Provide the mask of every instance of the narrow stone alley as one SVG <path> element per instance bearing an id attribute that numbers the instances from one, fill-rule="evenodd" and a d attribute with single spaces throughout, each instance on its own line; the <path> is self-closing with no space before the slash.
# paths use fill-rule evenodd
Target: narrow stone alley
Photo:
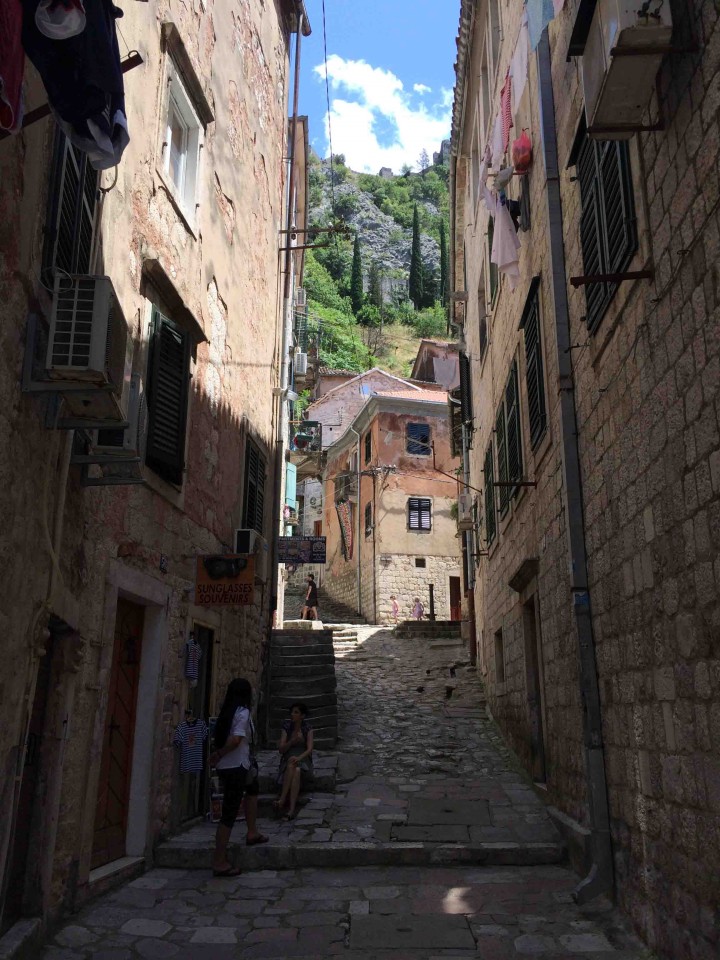
<path id="1" fill-rule="evenodd" d="M 233 855 L 244 870 L 240 878 L 216 879 L 208 871 L 215 826 L 203 822 L 158 847 L 155 868 L 89 904 L 60 929 L 41 955 L 42 960 L 164 958 L 183 960 L 344 956 L 350 960 L 450 957 L 477 957 L 490 960 L 538 955 L 554 960 L 584 957 L 594 960 L 639 960 L 648 956 L 606 901 L 577 906 L 570 895 L 579 878 L 567 868 L 564 846 L 538 796 L 517 767 L 485 710 L 480 683 L 455 642 L 404 640 L 383 628 L 357 627 L 358 639 L 336 641 L 340 737 L 337 752 L 318 756 L 316 786 L 294 822 L 261 820 L 270 843 L 248 850 L 244 845 L 244 824 L 235 826 Z M 262 787 L 270 788 L 277 756 L 270 751 L 262 755 Z"/>

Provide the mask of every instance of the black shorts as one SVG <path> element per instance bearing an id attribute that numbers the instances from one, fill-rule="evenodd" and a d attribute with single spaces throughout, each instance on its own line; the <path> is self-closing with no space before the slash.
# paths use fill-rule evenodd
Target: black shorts
<path id="1" fill-rule="evenodd" d="M 223 801 L 220 822 L 231 829 L 234 824 L 244 795 L 257 796 L 259 792 L 259 783 L 257 778 L 246 787 L 245 782 L 248 771 L 245 767 L 222 769 L 217 770 L 223 789 Z"/>

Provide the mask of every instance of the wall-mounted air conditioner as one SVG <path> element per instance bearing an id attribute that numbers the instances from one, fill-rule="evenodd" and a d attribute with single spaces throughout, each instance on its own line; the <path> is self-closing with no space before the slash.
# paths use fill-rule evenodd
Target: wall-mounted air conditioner
<path id="1" fill-rule="evenodd" d="M 235 550 L 236 554 L 254 555 L 255 561 L 255 579 L 264 583 L 267 582 L 269 569 L 269 547 L 266 541 L 255 529 L 235 529 Z"/>
<path id="2" fill-rule="evenodd" d="M 656 76 L 672 36 L 672 20 L 669 3 L 658 0 L 650 4 L 648 13 L 640 14 L 638 0 L 598 0 L 581 61 L 587 125 L 590 135 L 600 139 L 629 139 L 642 122 L 654 88 Z"/>
<path id="3" fill-rule="evenodd" d="M 124 420 L 127 412 L 132 365 L 133 345 L 128 328 L 110 278 L 100 276 L 58 274 L 55 281 L 46 363 L 48 376 L 57 383 L 57 390 L 64 393 L 66 411 L 71 417 L 93 421 L 101 420 L 113 421 Z M 87 384 L 87 391 L 78 392 L 68 387 Z"/>
<path id="4" fill-rule="evenodd" d="M 457 524 L 459 530 L 471 530 L 473 527 L 473 508 L 472 495 L 469 493 L 461 493 L 458 497 L 458 520 Z"/>
<path id="5" fill-rule="evenodd" d="M 294 372 L 296 376 L 305 376 L 307 373 L 308 361 L 308 357 L 307 353 L 301 352 L 296 352 L 294 355 Z"/>
<path id="6" fill-rule="evenodd" d="M 254 554 L 256 551 L 256 543 L 258 539 L 262 539 L 255 529 L 239 528 L 235 532 L 235 553 L 240 554 Z"/>
<path id="7" fill-rule="evenodd" d="M 106 428 L 93 431 L 92 438 L 92 450 L 102 455 L 115 455 L 119 458 L 144 458 L 147 427 L 147 412 L 142 379 L 139 374 L 132 374 L 127 410 L 128 428 Z"/>
<path id="8" fill-rule="evenodd" d="M 297 307 L 304 308 L 307 304 L 307 299 L 306 290 L 301 287 L 297 287 L 295 293 L 295 302 Z"/>

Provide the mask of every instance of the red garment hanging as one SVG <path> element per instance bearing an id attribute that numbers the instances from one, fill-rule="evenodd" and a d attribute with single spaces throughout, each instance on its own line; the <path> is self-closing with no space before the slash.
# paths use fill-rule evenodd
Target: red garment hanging
<path id="1" fill-rule="evenodd" d="M 501 103 L 500 107 L 502 122 L 502 144 L 503 152 L 506 152 L 508 148 L 510 135 L 510 130 L 513 125 L 511 103 L 512 81 L 508 72 L 501 93 Z"/>

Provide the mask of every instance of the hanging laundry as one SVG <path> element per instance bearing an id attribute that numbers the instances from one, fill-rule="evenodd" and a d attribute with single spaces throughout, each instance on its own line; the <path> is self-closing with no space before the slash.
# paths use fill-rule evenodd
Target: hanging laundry
<path id="1" fill-rule="evenodd" d="M 521 25 L 514 52 L 511 61 L 509 73 L 512 78 L 512 107 L 513 115 L 516 115 L 526 84 L 528 73 L 529 49 L 528 24 L 527 12 L 523 11 Z"/>
<path id="2" fill-rule="evenodd" d="M 564 6 L 565 0 L 553 0 L 554 15 L 557 16 L 562 10 Z"/>
<path id="3" fill-rule="evenodd" d="M 194 635 L 191 633 L 186 644 L 185 659 L 185 676 L 190 682 L 189 686 L 194 687 L 197 685 L 199 674 L 199 664 L 202 654 L 202 648 L 195 640 Z"/>
<path id="4" fill-rule="evenodd" d="M 519 280 L 518 251 L 521 245 L 507 205 L 507 201 L 504 192 L 491 192 L 484 184 L 483 189 L 483 195 L 486 206 L 493 219 L 493 243 L 490 257 L 491 261 L 497 265 L 499 271 L 507 276 L 511 291 L 515 289 Z"/>
<path id="5" fill-rule="evenodd" d="M 85 9 L 82 0 L 39 0 L 35 14 L 35 22 L 38 29 L 46 37 L 57 40 L 63 40 L 77 35 L 85 29 L 86 21 Z"/>
<path id="6" fill-rule="evenodd" d="M 537 48 L 542 32 L 549 22 L 551 22 L 555 15 L 553 0 L 527 0 L 527 8 L 528 26 L 530 46 L 533 51 Z"/>
<path id="7" fill-rule="evenodd" d="M 173 738 L 173 745 L 180 750 L 180 772 L 201 772 L 204 765 L 203 746 L 208 737 L 208 727 L 204 720 L 196 719 L 191 721 L 184 720 L 176 727 Z"/>
<path id="8" fill-rule="evenodd" d="M 90 163 L 96 170 L 111 168 L 119 162 L 129 140 L 125 111 L 123 78 L 114 19 L 123 13 L 109 0 L 94 0 L 85 11 L 85 27 L 80 33 L 61 40 L 51 39 L 39 30 L 36 20 L 39 4 L 38 0 L 22 0 L 23 10 L 22 42 L 26 53 L 41 75 L 51 108 L 61 129 L 76 147 L 86 153 Z M 79 9 L 75 3 L 76 27 Z"/>
<path id="9" fill-rule="evenodd" d="M 23 115 L 22 90 L 25 56 L 22 44 L 22 30 L 23 12 L 20 0 L 3 0 L 0 4 L 0 128 L 14 133 L 21 128 Z"/>
<path id="10" fill-rule="evenodd" d="M 513 125 L 511 104 L 512 92 L 512 83 L 509 73 L 506 77 L 501 93 L 500 104 L 500 113 L 502 121 L 502 144 L 503 154 L 508 150 L 510 135 L 510 130 Z"/>
<path id="11" fill-rule="evenodd" d="M 527 131 L 523 129 L 519 137 L 513 142 L 511 151 L 512 161 L 516 171 L 519 174 L 526 174 L 529 170 L 532 164 L 532 144 Z"/>

